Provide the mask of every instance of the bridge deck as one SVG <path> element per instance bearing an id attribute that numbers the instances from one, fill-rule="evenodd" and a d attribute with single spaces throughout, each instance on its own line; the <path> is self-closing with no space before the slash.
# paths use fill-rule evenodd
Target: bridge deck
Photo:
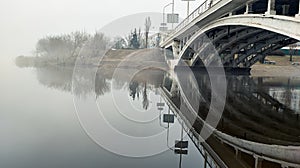
<path id="1" fill-rule="evenodd" d="M 165 39 L 161 45 L 162 46 L 166 46 L 170 43 L 172 43 L 174 39 L 179 38 L 187 34 L 189 34 L 207 24 L 222 17 L 235 9 L 240 8 L 244 5 L 245 5 L 245 1 L 243 0 L 218 0 L 212 5 L 214 6 L 209 7 L 208 8 L 206 4 L 204 4 L 207 8 L 202 9 L 203 7 L 201 6 L 194 11 L 191 15 L 180 23 L 171 34 L 170 33 L 166 39 Z"/>

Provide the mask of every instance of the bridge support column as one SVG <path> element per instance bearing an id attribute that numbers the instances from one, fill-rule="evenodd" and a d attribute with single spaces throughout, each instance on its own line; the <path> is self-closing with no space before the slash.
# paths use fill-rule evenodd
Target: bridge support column
<path id="1" fill-rule="evenodd" d="M 271 15 L 276 15 L 275 4 L 275 0 L 268 0 L 268 8 L 266 13 L 264 14 Z"/>
<path id="2" fill-rule="evenodd" d="M 236 159 L 241 159 L 241 151 L 239 151 L 236 147 L 235 151 L 235 155 Z"/>
<path id="3" fill-rule="evenodd" d="M 178 59 L 179 58 L 180 48 L 180 41 L 178 41 L 174 40 L 173 43 L 172 47 L 173 51 L 173 55 L 175 59 Z"/>
<path id="4" fill-rule="evenodd" d="M 179 50 L 181 51 L 184 45 L 183 41 L 180 41 L 179 44 Z"/>
<path id="5" fill-rule="evenodd" d="M 254 157 L 255 159 L 255 168 L 262 168 L 262 163 L 263 159 L 256 156 Z"/>
<path id="6" fill-rule="evenodd" d="M 247 2 L 246 7 L 246 12 L 243 14 L 251 14 L 253 12 L 252 9 L 252 4 L 253 6 L 252 2 Z"/>
<path id="7" fill-rule="evenodd" d="M 176 82 L 172 83 L 172 84 L 170 92 L 172 97 L 174 97 L 178 96 L 179 92 L 179 90 L 178 86 Z"/>
<path id="8" fill-rule="evenodd" d="M 299 20 L 300 18 L 300 0 L 299 1 L 299 6 L 298 10 L 299 10 L 297 15 L 296 13 L 296 16 Z"/>

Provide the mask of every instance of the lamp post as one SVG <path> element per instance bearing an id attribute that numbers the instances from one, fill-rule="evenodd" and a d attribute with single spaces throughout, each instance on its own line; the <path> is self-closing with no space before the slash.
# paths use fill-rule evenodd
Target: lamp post
<path id="1" fill-rule="evenodd" d="M 167 15 L 167 23 L 172 23 L 172 30 L 174 27 L 174 23 L 178 23 L 179 21 L 179 14 L 175 14 L 174 11 L 175 10 L 174 5 L 174 0 L 172 0 L 172 3 L 170 3 L 164 6 L 163 11 L 163 23 L 161 25 L 163 26 L 162 29 L 166 29 L 165 16 L 165 8 L 169 6 L 170 5 L 172 5 L 172 13 Z"/>
<path id="2" fill-rule="evenodd" d="M 190 1 L 187 1 L 187 18 L 189 15 L 189 11 L 190 5 Z"/>
<path id="3" fill-rule="evenodd" d="M 166 5 L 163 7 L 163 22 L 161 23 L 165 24 L 165 10 L 168 6 L 173 5 L 174 7 L 173 3 L 170 3 Z"/>
<path id="4" fill-rule="evenodd" d="M 172 24 L 172 30 L 174 27 L 174 15 L 175 5 L 174 7 L 175 3 L 174 5 L 174 0 L 172 0 L 172 5 L 173 3 L 172 8 L 172 21 L 173 19 Z"/>
<path id="5" fill-rule="evenodd" d="M 196 1 L 194 0 L 181 0 L 183 1 L 187 1 L 187 17 L 190 15 L 190 11 L 189 13 L 190 9 L 190 1 Z"/>

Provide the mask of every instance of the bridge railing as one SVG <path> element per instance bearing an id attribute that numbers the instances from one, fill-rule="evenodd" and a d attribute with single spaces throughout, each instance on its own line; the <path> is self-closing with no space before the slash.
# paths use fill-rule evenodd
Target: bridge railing
<path id="1" fill-rule="evenodd" d="M 172 33 L 176 32 L 180 30 L 187 25 L 196 19 L 196 18 L 209 9 L 214 5 L 220 1 L 222 0 L 205 0 L 205 2 L 204 2 L 196 9 L 186 18 L 176 27 Z"/>

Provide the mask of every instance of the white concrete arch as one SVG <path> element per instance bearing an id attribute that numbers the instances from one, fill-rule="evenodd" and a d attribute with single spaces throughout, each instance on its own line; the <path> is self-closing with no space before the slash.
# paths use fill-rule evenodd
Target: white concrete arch
<path id="1" fill-rule="evenodd" d="M 293 39 L 300 41 L 300 20 L 294 17 L 281 16 L 275 15 L 267 15 L 269 16 L 258 14 L 251 14 L 247 15 L 239 15 L 231 16 L 219 19 L 215 21 L 211 22 L 200 29 L 193 35 L 183 47 L 179 55 L 180 60 L 181 59 L 185 53 L 193 44 L 197 39 L 205 33 L 209 31 L 219 27 L 230 26 L 242 26 L 252 28 L 256 28 L 272 32 L 277 34 L 286 36 Z M 194 58 L 193 58 L 193 60 L 198 60 Z M 283 26 L 285 25 L 290 25 L 288 26 Z M 193 64 L 192 62 L 191 65 Z"/>

